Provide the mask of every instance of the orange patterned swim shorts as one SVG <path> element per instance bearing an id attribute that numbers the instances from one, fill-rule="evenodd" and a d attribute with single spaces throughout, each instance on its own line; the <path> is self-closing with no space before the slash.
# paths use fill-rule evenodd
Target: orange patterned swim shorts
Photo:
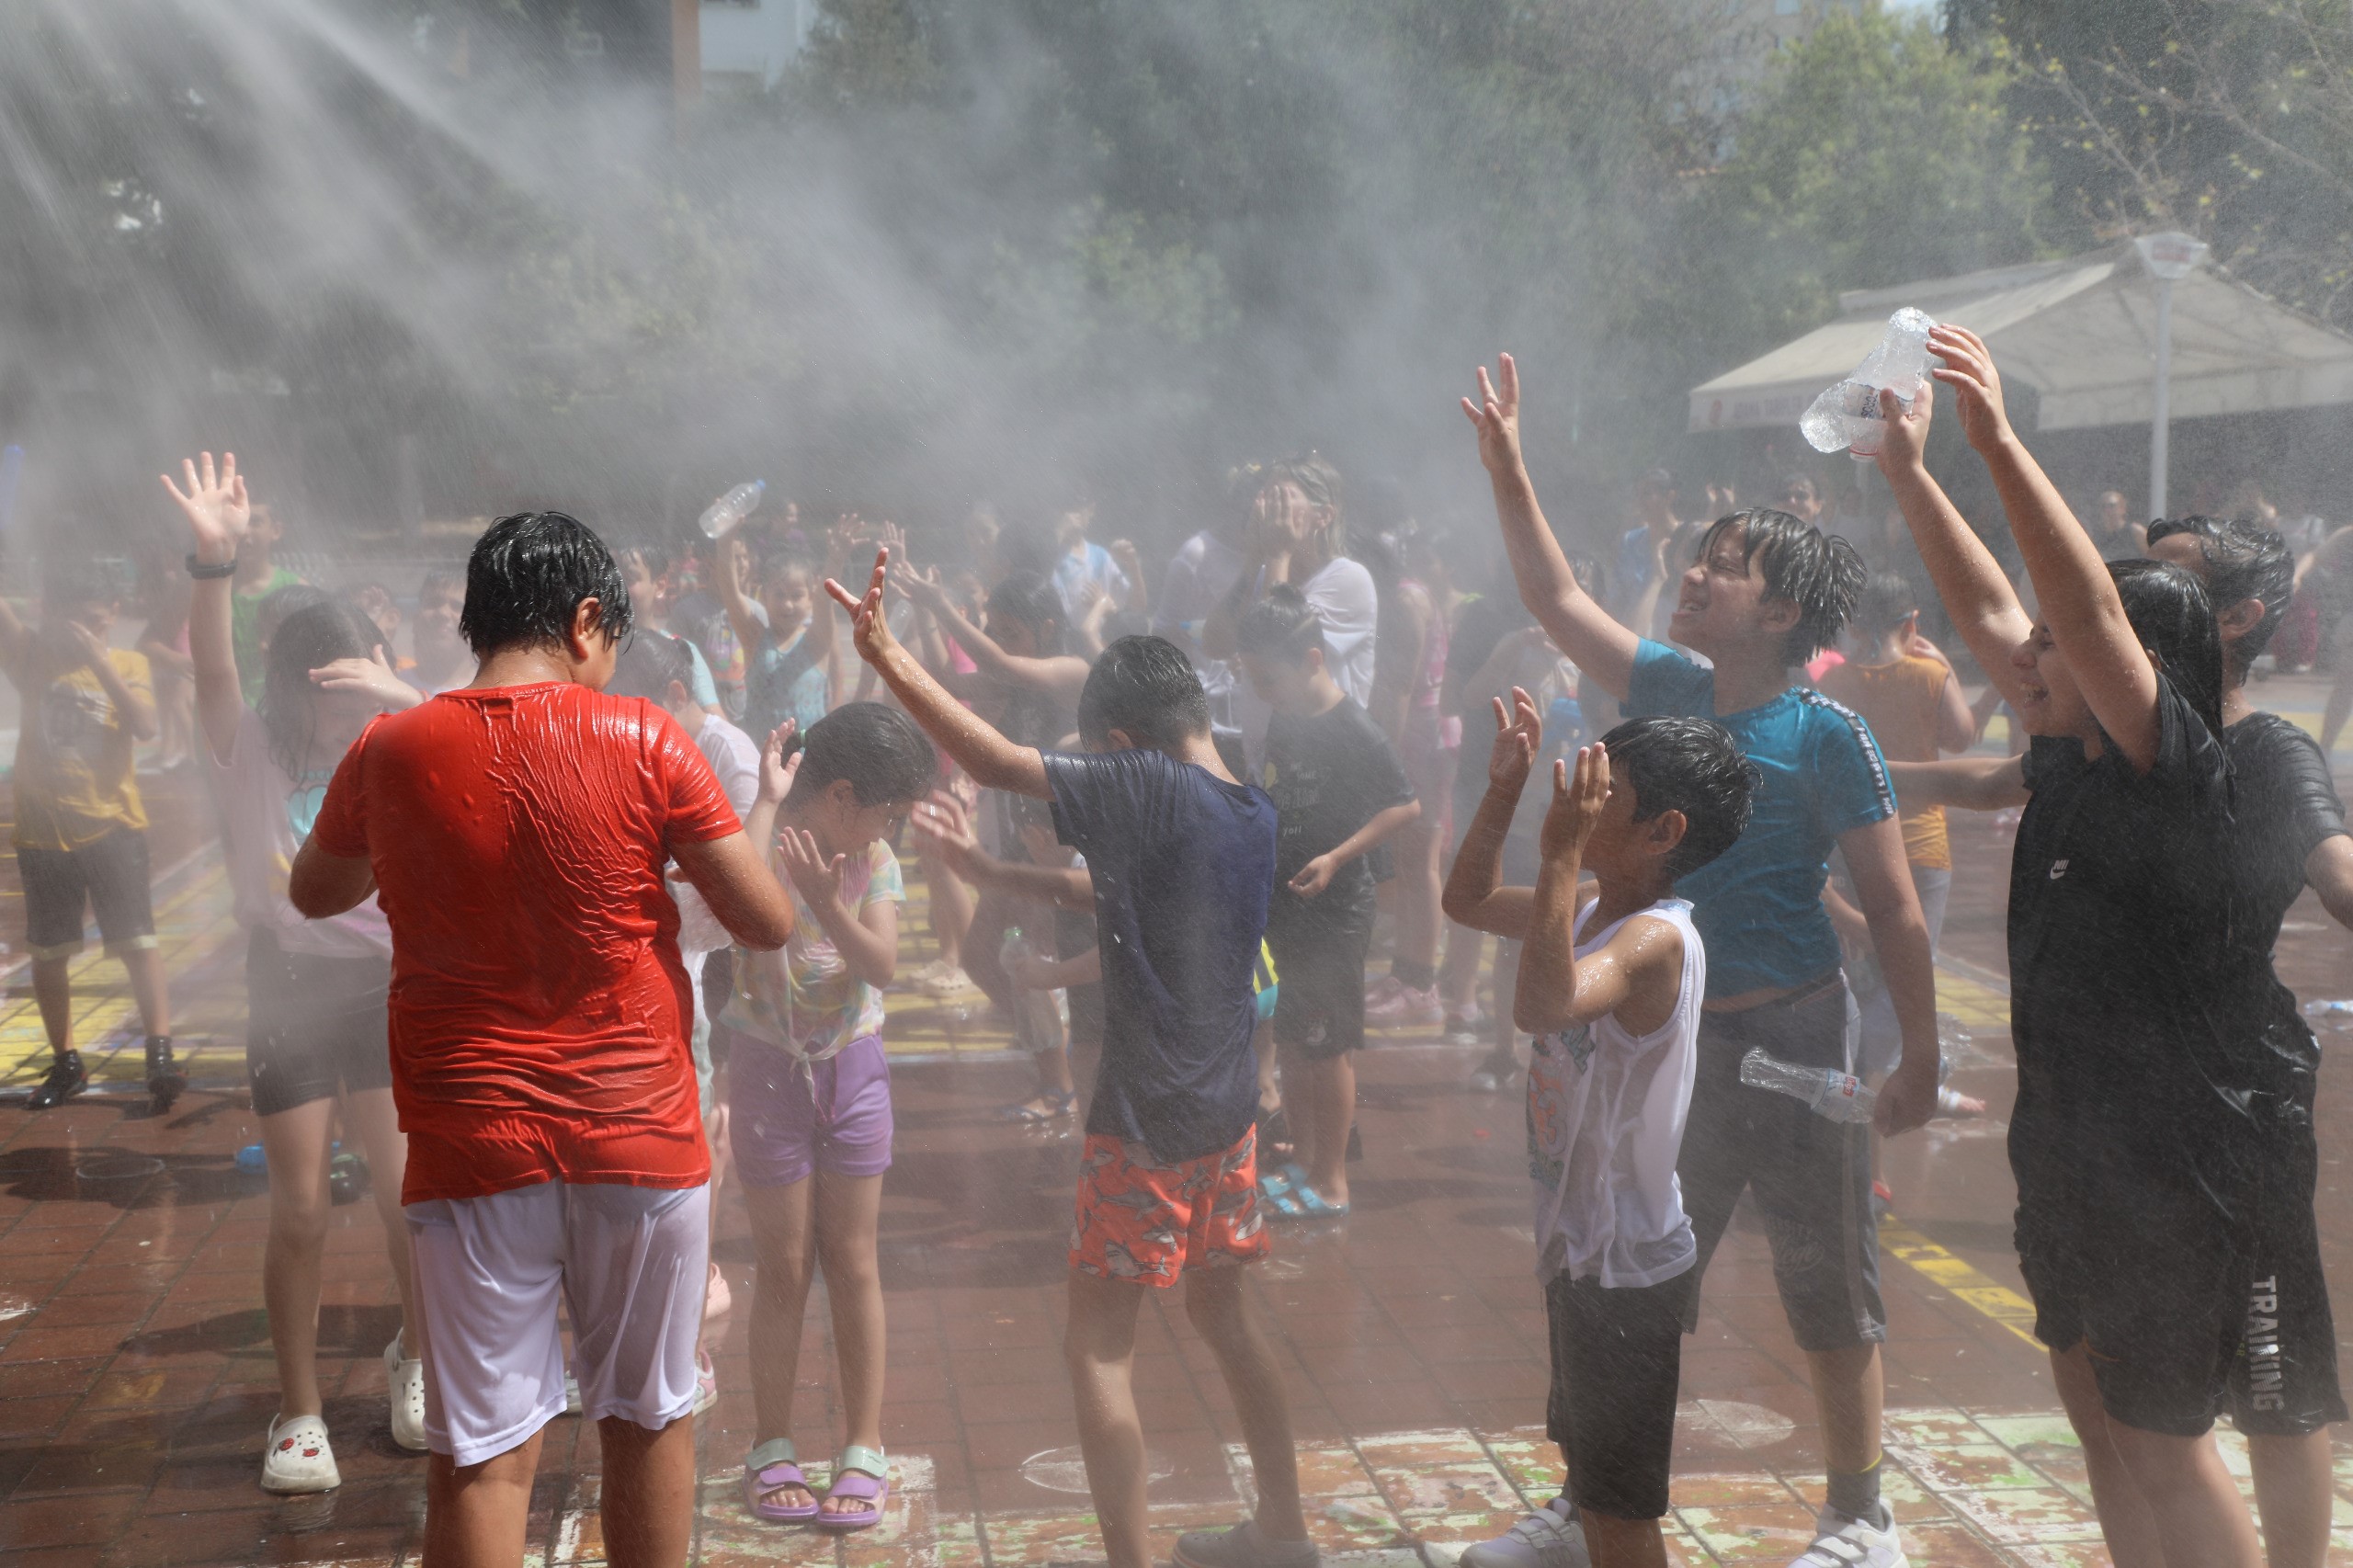
<path id="1" fill-rule="evenodd" d="M 1175 1286 L 1185 1268 L 1237 1265 L 1261 1258 L 1268 1250 L 1256 1185 L 1255 1126 L 1225 1151 L 1176 1163 L 1160 1163 L 1144 1144 L 1099 1134 L 1086 1138 L 1068 1263 L 1077 1272 L 1164 1288 Z"/>

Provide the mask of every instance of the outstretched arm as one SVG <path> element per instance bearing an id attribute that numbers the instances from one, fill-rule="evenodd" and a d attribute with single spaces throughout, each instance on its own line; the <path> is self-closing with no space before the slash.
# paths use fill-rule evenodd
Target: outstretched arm
<path id="1" fill-rule="evenodd" d="M 1934 383 L 1923 381 L 1908 412 L 1891 392 L 1880 393 L 1887 430 L 1877 458 L 1948 615 L 1996 691 L 2015 702 L 2018 697 L 2012 654 L 2030 637 L 2033 626 L 2006 574 L 1925 467 L 1925 448 L 1933 413 Z"/>
<path id="2" fill-rule="evenodd" d="M 958 701 L 911 656 L 891 632 L 884 613 L 884 597 L 891 554 L 887 546 L 878 551 L 864 597 L 855 596 L 830 576 L 824 585 L 827 595 L 850 612 L 852 641 L 861 658 L 875 670 L 910 717 L 982 787 L 1001 789 L 1039 798 L 1051 797 L 1041 753 L 1035 748 L 1015 744 Z"/>
<path id="3" fill-rule="evenodd" d="M 1462 406 L 1477 433 L 1481 458 L 1489 473 L 1500 528 L 1521 598 L 1565 655 L 1621 701 L 1626 698 L 1640 642 L 1639 633 L 1620 624 L 1580 587 L 1540 506 L 1523 460 L 1518 434 L 1519 388 L 1515 361 L 1507 353 L 1500 357 L 1498 388 L 1483 365 L 1478 371 L 1479 399 L 1463 398 Z"/>
<path id="4" fill-rule="evenodd" d="M 1888 760 L 1886 767 L 1899 801 L 1906 811 L 1938 805 L 1967 810 L 1989 811 L 2025 804 L 2032 797 L 2024 785 L 2022 755 L 1997 758 L 1970 756 L 1916 763 Z"/>
<path id="5" fill-rule="evenodd" d="M 1068 655 L 1034 658 L 1011 655 L 963 614 L 943 585 L 904 568 L 890 577 L 892 585 L 930 612 L 970 657 L 981 674 L 1007 685 L 1050 692 L 1065 701 L 1074 701 L 1087 675 L 1086 661 Z"/>
<path id="6" fill-rule="evenodd" d="M 1955 389 L 1965 435 L 1985 462 L 2001 496 L 2052 640 L 2065 655 L 2075 682 L 2102 729 L 2138 771 L 2145 772 L 2155 764 L 2160 734 L 2157 672 L 2137 632 L 2131 628 L 2111 575 L 2092 540 L 2012 428 L 2006 417 L 1998 374 L 1982 340 L 1965 329 L 1942 324 L 1931 331 L 1931 347 L 1946 362 L 1932 374 Z"/>
<path id="7" fill-rule="evenodd" d="M 1533 889 L 1499 886 L 1502 851 L 1541 734 L 1541 719 L 1529 694 L 1515 686 L 1510 713 L 1499 698 L 1492 705 L 1498 731 L 1491 758 L 1489 787 L 1465 833 L 1442 894 L 1442 909 L 1449 920 L 1514 940 L 1527 936 L 1531 919 Z"/>
<path id="8" fill-rule="evenodd" d="M 1049 901 L 1063 908 L 1090 913 L 1094 907 L 1091 874 L 1084 869 L 1001 861 L 983 851 L 961 802 L 947 790 L 935 790 L 927 801 L 916 805 L 912 822 L 926 856 L 936 856 L 958 878 L 982 888 L 993 888 L 1021 897 Z"/>
<path id="9" fill-rule="evenodd" d="M 1673 1009 L 1681 973 L 1681 936 L 1670 923 L 1655 919 L 1629 920 L 1603 948 L 1581 960 L 1574 952 L 1580 860 L 1611 790 L 1607 750 L 1597 743 L 1579 749 L 1573 781 L 1566 758 L 1552 765 L 1552 801 L 1542 829 L 1542 857 L 1512 1007 L 1515 1025 L 1539 1036 L 1566 1030 L 1634 1004 L 1624 1022 L 1639 1035 L 1659 1027 Z"/>

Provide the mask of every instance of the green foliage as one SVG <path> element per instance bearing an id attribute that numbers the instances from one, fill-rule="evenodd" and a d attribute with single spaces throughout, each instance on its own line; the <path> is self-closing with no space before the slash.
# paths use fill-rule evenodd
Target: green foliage
<path id="1" fill-rule="evenodd" d="M 2154 0 L 2125 7 L 2086 0 L 2012 0 L 2003 22 L 2028 66 L 2017 95 L 2058 178 L 2057 217 L 2079 244 L 2173 226 L 2212 243 L 2217 259 L 2248 282 L 2343 328 L 2353 329 L 2353 6 L 2345 0 Z"/>
<path id="2" fill-rule="evenodd" d="M 1764 98 L 1740 121 L 1733 156 L 1707 180 L 1684 225 L 1696 276 L 1677 279 L 1686 296 L 1713 299 L 1724 313 L 1719 369 L 1828 319 L 1839 291 L 1960 273 L 2030 258 L 2040 251 L 2039 224 L 2049 190 L 2006 99 L 2017 72 L 1998 40 L 1979 52 L 1949 49 L 1925 18 L 1833 14 L 1809 38 L 1776 59 Z"/>

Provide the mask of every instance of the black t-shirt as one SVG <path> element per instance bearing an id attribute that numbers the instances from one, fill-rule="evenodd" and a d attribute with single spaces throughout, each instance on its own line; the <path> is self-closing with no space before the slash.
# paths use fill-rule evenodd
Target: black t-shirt
<path id="1" fill-rule="evenodd" d="M 1332 709 L 1313 716 L 1273 715 L 1267 727 L 1262 781 L 1279 813 L 1274 902 L 1268 922 L 1287 930 L 1336 929 L 1371 923 L 1375 903 L 1375 877 L 1364 856 L 1339 866 L 1324 892 L 1310 901 L 1298 897 L 1287 886 L 1310 860 L 1336 847 L 1381 811 L 1415 799 L 1411 786 L 1392 746 L 1363 708 L 1345 696 Z"/>
<path id="2" fill-rule="evenodd" d="M 1274 870 L 1277 811 L 1262 790 L 1221 779 L 1154 749 L 1098 754 L 1044 754 L 1058 836 L 1086 856 L 1093 885 L 1106 1014 L 1103 1054 L 1086 1122 L 1087 1132 L 1143 1142 L 1162 1161 L 1189 1160 L 1224 1150 L 1242 1138 L 1256 1113 L 1254 966 L 1263 937 Z"/>
<path id="3" fill-rule="evenodd" d="M 2227 729 L 2224 741 L 2234 774 L 2234 815 L 2237 835 L 2234 869 L 2239 902 L 2234 916 L 2234 937 L 2248 960 L 2260 964 L 2270 978 L 2266 1017 L 2268 1045 L 2281 1061 L 2294 1064 L 2297 1102 L 2308 1119 L 2316 1090 L 2319 1050 L 2290 991 L 2277 980 L 2271 959 L 2284 915 L 2305 887 L 2305 864 L 2312 852 L 2326 839 L 2346 832 L 2345 816 L 2325 757 L 2307 733 L 2275 714 L 2258 711 Z"/>
<path id="4" fill-rule="evenodd" d="M 2007 923 L 2019 1091 L 2008 1146 L 2019 1190 L 2019 1246 L 2037 1256 L 2080 1256 L 2086 1223 L 2112 1225 L 2142 1187 L 2190 1191 L 2234 1212 L 2277 1138 L 2278 1120 L 2293 1084 L 2263 1045 L 2269 968 L 2231 939 L 2235 911 L 2231 776 L 2222 745 L 2168 680 L 2159 677 L 2160 742 L 2154 767 L 2140 776 L 2112 744 L 2089 760 L 2075 738 L 2037 737 L 2023 763 L 2030 792 L 2014 850 Z"/>

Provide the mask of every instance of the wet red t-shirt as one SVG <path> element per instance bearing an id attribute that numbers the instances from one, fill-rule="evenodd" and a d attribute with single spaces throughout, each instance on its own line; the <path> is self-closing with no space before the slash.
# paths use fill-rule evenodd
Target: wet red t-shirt
<path id="1" fill-rule="evenodd" d="M 370 861 L 392 931 L 391 1051 L 394 1098 L 410 1144 L 404 1202 L 473 1198 L 553 1179 L 675 1188 L 702 1184 L 710 1172 L 688 1044 L 691 996 L 676 942 L 678 913 L 662 875 L 673 844 L 722 838 L 740 826 L 705 757 L 664 710 L 642 699 L 605 697 L 575 684 L 448 691 L 413 710 L 375 719 L 337 767 L 313 830 L 326 853 Z"/>

